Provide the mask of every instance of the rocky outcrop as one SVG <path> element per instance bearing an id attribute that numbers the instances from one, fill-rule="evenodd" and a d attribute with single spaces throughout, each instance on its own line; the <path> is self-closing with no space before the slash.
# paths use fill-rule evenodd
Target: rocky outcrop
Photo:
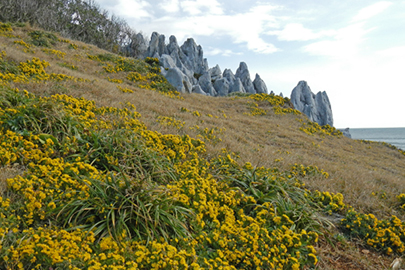
<path id="1" fill-rule="evenodd" d="M 220 78 L 222 79 L 217 79 L 214 83 L 214 87 L 219 97 L 220 96 L 227 96 L 229 92 L 230 86 L 228 80 L 225 78 Z"/>
<path id="2" fill-rule="evenodd" d="M 256 92 L 252 80 L 251 80 L 249 71 L 247 66 L 246 63 L 242 62 L 241 62 L 236 72 L 235 77 L 239 78 L 246 92 L 249 93 L 255 94 Z"/>
<path id="3" fill-rule="evenodd" d="M 192 89 L 192 93 L 200 94 L 205 95 L 207 94 L 201 89 L 200 85 L 194 85 Z"/>
<path id="4" fill-rule="evenodd" d="M 185 93 L 191 93 L 192 91 L 192 85 L 189 80 L 187 76 L 183 73 L 182 73 L 180 69 L 176 67 L 169 69 L 165 74 L 166 80 L 176 88 L 178 92 Z"/>
<path id="5" fill-rule="evenodd" d="M 259 74 L 256 74 L 255 80 L 253 82 L 254 87 L 257 93 L 262 93 L 266 94 L 268 93 L 266 85 L 264 81 L 260 78 Z"/>
<path id="6" fill-rule="evenodd" d="M 145 51 L 145 57 L 155 57 L 159 59 L 162 73 L 166 78 L 179 92 L 186 93 L 197 93 L 212 96 L 225 96 L 234 92 L 255 94 L 256 93 L 267 93 L 267 88 L 264 82 L 257 73 L 253 83 L 246 63 L 242 62 L 234 75 L 230 69 L 225 69 L 223 73 L 218 65 L 212 68 L 209 68 L 207 59 L 203 57 L 203 50 L 201 46 L 196 44 L 193 38 L 187 39 L 182 46 L 178 45 L 177 40 L 175 36 L 170 36 L 168 45 L 165 42 L 165 36 L 154 32 L 151 37 L 149 45 Z"/>
<path id="7" fill-rule="evenodd" d="M 198 80 L 198 84 L 205 93 L 211 96 L 216 96 L 216 92 L 212 84 L 211 79 L 210 73 L 207 70 Z"/>
<path id="8" fill-rule="evenodd" d="M 311 90 L 306 81 L 300 81 L 296 87 L 293 90 L 291 94 L 291 101 L 295 108 L 303 113 L 308 116 L 311 121 L 316 122 L 320 125 L 327 125 L 333 126 L 333 118 L 330 101 L 325 91 L 323 92 L 319 92 L 315 95 Z"/>
<path id="9" fill-rule="evenodd" d="M 217 80 L 222 78 L 222 73 L 220 68 L 219 65 L 217 65 L 214 67 L 209 69 L 209 72 L 211 77 L 211 81 L 215 82 Z"/>
<path id="10" fill-rule="evenodd" d="M 151 37 L 149 45 L 145 50 L 145 57 L 154 57 L 158 58 L 161 66 L 161 71 L 168 81 L 181 93 L 194 93 L 211 96 L 226 96 L 232 93 L 268 94 L 268 89 L 265 83 L 258 73 L 255 78 L 252 82 L 248 67 L 245 62 L 241 62 L 235 74 L 229 69 L 225 69 L 222 73 L 219 65 L 209 68 L 207 59 L 203 57 L 203 49 L 191 38 L 187 39 L 182 46 L 179 46 L 175 36 L 170 36 L 168 45 L 165 42 L 165 36 L 154 32 Z M 333 117 L 330 102 L 326 92 L 319 92 L 315 95 L 305 81 L 300 81 L 291 94 L 291 101 L 295 108 L 308 116 L 310 120 L 316 122 L 321 125 L 328 125 L 333 126 Z M 345 135 L 350 136 L 348 130 Z M 275 94 L 272 90 L 270 94 Z M 279 96 L 283 96 L 281 92 Z"/>

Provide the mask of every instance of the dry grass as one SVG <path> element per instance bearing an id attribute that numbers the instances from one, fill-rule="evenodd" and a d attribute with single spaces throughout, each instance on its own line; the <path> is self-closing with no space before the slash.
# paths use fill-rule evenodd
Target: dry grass
<path id="1" fill-rule="evenodd" d="M 79 46 L 78 50 L 68 49 L 68 44 L 59 42 L 53 49 L 63 51 L 67 53 L 63 60 L 45 53 L 38 48 L 34 48 L 35 54 L 23 52 L 22 46 L 14 44 L 11 38 L 0 37 L 1 42 L 0 50 L 4 50 L 9 58 L 17 63 L 35 57 L 48 61 L 51 65 L 47 69 L 48 73 L 61 73 L 90 80 L 90 82 L 49 82 L 45 84 L 16 84 L 16 86 L 39 95 L 47 96 L 59 93 L 94 100 L 98 106 L 112 106 L 121 107 L 122 102 L 131 102 L 142 115 L 142 121 L 151 129 L 164 133 L 198 135 L 195 130 L 189 129 L 197 125 L 203 128 L 226 128 L 222 133 L 216 135 L 223 140 L 216 144 L 207 143 L 207 156 L 213 156 L 224 148 L 239 154 L 241 162 L 251 162 L 254 166 L 278 167 L 286 170 L 294 163 L 317 166 L 330 174 L 329 179 L 315 178 L 306 183 L 307 188 L 344 194 L 345 202 L 360 211 L 375 214 L 378 218 L 394 214 L 403 220 L 405 216 L 403 212 L 395 210 L 396 196 L 405 192 L 403 182 L 405 178 L 405 155 L 380 144 L 366 144 L 360 141 L 329 136 L 309 135 L 299 130 L 303 116 L 291 115 L 275 115 L 270 106 L 261 103 L 261 107 L 267 110 L 269 114 L 262 116 L 254 116 L 244 115 L 250 111 L 246 99 L 227 97 L 215 98 L 192 94 L 181 95 L 185 100 L 171 99 L 157 92 L 136 88 L 128 82 L 119 85 L 135 90 L 134 93 L 124 93 L 117 89 L 117 84 L 109 82 L 107 78 L 125 79 L 126 73 L 106 74 L 98 62 L 88 59 L 87 54 L 101 54 L 108 53 L 93 46 L 74 41 Z M 362 248 L 355 245 L 333 247 L 326 244 L 321 246 L 321 269 L 383 269 L 382 264 L 377 264 L 378 260 L 385 262 L 387 258 L 381 259 L 375 253 L 366 254 L 362 253 Z M 181 129 L 169 126 L 163 126 L 156 121 L 159 116 L 169 116 L 186 123 Z M 14 169 L 3 168 L 0 172 L 0 190 L 4 185 L 4 179 L 13 175 Z M 15 28 L 14 35 L 20 35 L 22 39 L 27 40 L 28 28 Z M 64 62 L 77 66 L 78 71 L 57 65 Z M 198 111 L 201 117 L 193 116 L 192 111 Z M 181 111 L 182 107 L 187 108 L 189 112 Z M 378 266 L 370 266 L 371 261 Z M 384 192 L 386 198 L 380 198 Z"/>

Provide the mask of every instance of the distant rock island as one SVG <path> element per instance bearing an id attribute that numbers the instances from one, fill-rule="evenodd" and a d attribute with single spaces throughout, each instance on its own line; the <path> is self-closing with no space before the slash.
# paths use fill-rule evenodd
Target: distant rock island
<path id="1" fill-rule="evenodd" d="M 223 73 L 218 65 L 212 68 L 209 68 L 207 59 L 203 57 L 203 50 L 201 46 L 196 44 L 193 38 L 187 39 L 182 46 L 179 46 L 176 37 L 172 35 L 169 39 L 169 43 L 166 46 L 165 36 L 155 32 L 152 33 L 149 45 L 145 47 L 145 57 L 151 57 L 158 58 L 161 66 L 161 72 L 170 83 L 181 93 L 195 93 L 210 96 L 226 96 L 231 93 L 249 93 L 253 94 L 260 93 L 269 94 L 268 89 L 265 83 L 257 73 L 253 82 L 251 79 L 247 64 L 245 62 L 241 62 L 235 74 L 229 69 L 225 69 Z M 315 95 L 311 90 L 306 81 L 300 81 L 291 94 L 291 99 L 292 103 L 296 109 L 307 115 L 310 120 L 316 122 L 321 125 L 328 125 L 333 126 L 333 116 L 330 102 L 326 92 L 319 92 Z"/>

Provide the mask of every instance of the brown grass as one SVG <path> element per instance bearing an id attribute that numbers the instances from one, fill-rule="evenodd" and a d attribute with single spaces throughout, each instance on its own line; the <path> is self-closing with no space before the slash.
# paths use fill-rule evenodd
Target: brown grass
<path id="1" fill-rule="evenodd" d="M 68 44 L 60 42 L 53 48 L 67 53 L 64 59 L 49 55 L 34 46 L 35 54 L 23 52 L 22 46 L 14 44 L 12 39 L 0 36 L 1 43 L 0 50 L 4 50 L 9 58 L 17 62 L 38 57 L 51 63 L 47 69 L 48 73 L 61 73 L 87 79 L 92 82 L 49 82 L 45 84 L 32 83 L 14 85 L 21 89 L 25 89 L 36 94 L 46 96 L 58 93 L 94 100 L 98 106 L 112 106 L 121 107 L 122 102 L 131 102 L 142 115 L 142 120 L 149 128 L 163 133 L 186 134 L 195 137 L 199 134 L 189 128 L 197 125 L 210 128 L 217 127 L 226 129 L 223 133 L 218 135 L 223 141 L 215 145 L 207 143 L 207 156 L 214 156 L 224 148 L 240 154 L 240 162 L 250 162 L 256 166 L 277 167 L 288 170 L 292 164 L 315 165 L 329 173 L 329 179 L 315 178 L 306 183 L 308 189 L 343 193 L 346 203 L 361 211 L 372 213 L 381 218 L 394 214 L 403 220 L 405 216 L 403 212 L 398 212 L 395 207 L 397 194 L 405 193 L 405 186 L 403 182 L 405 178 L 405 155 L 380 144 L 369 144 L 343 137 L 339 138 L 330 136 L 308 135 L 298 129 L 302 125 L 298 120 L 307 118 L 305 116 L 289 115 L 275 115 L 270 107 L 262 102 L 261 107 L 269 111 L 265 116 L 250 116 L 243 114 L 249 112 L 246 99 L 226 97 L 213 98 L 194 94 L 181 95 L 185 100 L 171 99 L 153 91 L 136 88 L 128 82 L 119 86 L 133 88 L 135 93 L 123 93 L 116 88 L 117 84 L 108 81 L 106 77 L 125 79 L 126 73 L 106 74 L 98 62 L 87 59 L 87 54 L 107 53 L 93 46 L 74 41 L 79 46 L 78 50 L 68 49 Z M 384 269 L 378 261 L 386 262 L 390 260 L 385 257 L 382 259 L 373 253 L 366 254 L 362 253 L 362 247 L 356 244 L 350 244 L 346 247 L 342 246 L 334 247 L 323 243 L 320 254 L 322 258 L 319 269 Z M 169 116 L 186 123 L 182 129 L 160 125 L 156 122 L 158 116 Z M 14 34 L 27 41 L 27 28 L 16 28 Z M 57 64 L 63 62 L 78 66 L 77 71 L 62 67 Z M 10 171 L 3 168 L 0 173 L 1 181 L 9 176 Z M 191 112 L 181 112 L 180 107 L 186 107 Z M 198 111 L 202 116 L 193 116 L 191 111 Z M 386 195 L 385 199 L 379 197 L 384 191 Z M 371 261 L 377 266 L 370 266 Z M 209 113 L 215 117 L 208 117 Z M 372 195 L 373 191 L 378 196 Z"/>

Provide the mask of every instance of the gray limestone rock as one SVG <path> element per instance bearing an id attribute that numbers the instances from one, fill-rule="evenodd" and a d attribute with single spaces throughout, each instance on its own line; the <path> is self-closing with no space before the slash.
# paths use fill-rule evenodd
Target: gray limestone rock
<path id="1" fill-rule="evenodd" d="M 320 125 L 327 125 L 333 126 L 333 117 L 330 102 L 326 93 L 327 92 L 318 92 L 316 96 L 312 92 L 306 81 L 300 81 L 296 87 L 293 90 L 291 94 L 291 101 L 295 109 L 296 109 L 307 115 L 310 121 L 316 122 Z"/>
<path id="2" fill-rule="evenodd" d="M 210 69 L 209 70 L 210 75 L 211 77 L 211 81 L 214 82 L 219 79 L 222 78 L 222 73 L 220 68 L 219 65 L 216 65 L 216 66 Z"/>
<path id="3" fill-rule="evenodd" d="M 209 69 L 208 61 L 207 58 L 205 58 L 203 59 L 202 68 L 205 72 L 206 71 Z"/>
<path id="4" fill-rule="evenodd" d="M 185 43 L 180 47 L 181 51 L 185 54 L 179 56 L 181 57 L 180 58 L 183 63 L 186 67 L 188 69 L 192 71 L 197 74 L 203 74 L 206 70 L 206 69 L 203 57 L 203 51 L 201 46 L 197 46 L 193 38 L 190 38 L 185 41 Z"/>
<path id="5" fill-rule="evenodd" d="M 165 43 L 165 36 L 163 35 L 159 35 L 157 32 L 153 32 L 150 40 L 148 49 L 146 51 L 146 57 L 155 57 L 159 58 L 162 54 L 168 54 L 168 52 Z"/>
<path id="6" fill-rule="evenodd" d="M 159 38 L 159 34 L 157 32 L 153 32 L 151 36 L 151 39 L 149 43 L 149 46 L 146 52 L 146 57 L 153 57 L 158 50 Z"/>
<path id="7" fill-rule="evenodd" d="M 203 91 L 208 94 L 212 96 L 216 96 L 217 93 L 216 92 L 213 86 L 211 81 L 211 77 L 208 71 L 206 71 L 203 75 L 199 77 L 198 82 L 198 83 Z"/>
<path id="8" fill-rule="evenodd" d="M 230 93 L 246 93 L 246 90 L 245 90 L 241 81 L 239 78 L 236 78 L 234 82 L 231 86 L 229 92 Z"/>
<path id="9" fill-rule="evenodd" d="M 192 88 L 192 93 L 200 94 L 204 95 L 208 95 L 201 89 L 200 85 L 194 85 Z"/>
<path id="10" fill-rule="evenodd" d="M 166 77 L 167 71 L 163 66 L 160 66 L 161 74 L 165 77 Z"/>
<path id="11" fill-rule="evenodd" d="M 315 104 L 318 112 L 316 115 L 316 122 L 320 124 L 321 125 L 327 125 L 333 126 L 333 118 L 331 106 L 327 93 L 325 91 L 321 92 L 318 92 L 315 97 Z"/>
<path id="12" fill-rule="evenodd" d="M 242 62 L 241 62 L 239 67 L 236 72 L 235 77 L 239 78 L 246 92 L 249 93 L 255 94 L 256 92 L 254 88 L 253 82 L 251 80 L 249 71 L 247 66 L 246 63 Z"/>
<path id="13" fill-rule="evenodd" d="M 158 46 L 157 51 L 159 55 L 160 56 L 164 54 L 168 54 L 168 53 L 165 42 L 165 37 L 164 35 L 160 35 L 158 41 Z"/>
<path id="14" fill-rule="evenodd" d="M 180 50 L 180 48 L 178 44 L 177 39 L 174 35 L 171 35 L 169 38 L 169 44 L 167 46 L 167 50 L 168 54 L 170 54 L 175 51 L 176 52 L 178 53 Z"/>
<path id="15" fill-rule="evenodd" d="M 233 73 L 230 69 L 225 69 L 222 76 L 227 79 L 231 86 L 232 85 L 233 85 L 236 79 L 235 75 Z"/>
<path id="16" fill-rule="evenodd" d="M 207 58 L 203 58 L 203 51 L 202 47 L 196 44 L 194 39 L 190 38 L 180 47 L 175 36 L 170 36 L 169 40 L 169 44 L 165 45 L 165 36 L 154 32 L 152 35 L 144 57 L 155 57 L 159 58 L 161 67 L 161 72 L 176 89 L 180 92 L 203 92 L 211 96 L 224 96 L 233 92 L 246 93 L 267 93 L 267 88 L 263 80 L 257 74 L 253 83 L 250 77 L 249 71 L 246 63 L 242 62 L 234 75 L 231 70 L 225 69 L 223 73 L 218 65 L 209 70 Z"/>
<path id="17" fill-rule="evenodd" d="M 227 96 L 229 92 L 230 86 L 230 85 L 227 79 L 225 78 L 219 78 L 221 79 L 217 79 L 214 83 L 214 88 L 217 92 L 218 96 Z"/>
<path id="18" fill-rule="evenodd" d="M 267 94 L 267 88 L 265 83 L 260 77 L 257 73 L 253 82 L 254 87 L 256 91 L 256 93 L 262 93 Z"/>
<path id="19" fill-rule="evenodd" d="M 174 86 L 178 92 L 185 93 L 191 93 L 192 89 L 192 86 L 188 78 L 185 74 L 181 72 L 181 70 L 176 67 L 175 67 L 168 70 L 165 76 L 168 82 Z"/>
<path id="20" fill-rule="evenodd" d="M 167 69 L 176 67 L 176 64 L 171 56 L 166 54 L 164 54 L 159 58 L 159 62 L 161 66 Z"/>

